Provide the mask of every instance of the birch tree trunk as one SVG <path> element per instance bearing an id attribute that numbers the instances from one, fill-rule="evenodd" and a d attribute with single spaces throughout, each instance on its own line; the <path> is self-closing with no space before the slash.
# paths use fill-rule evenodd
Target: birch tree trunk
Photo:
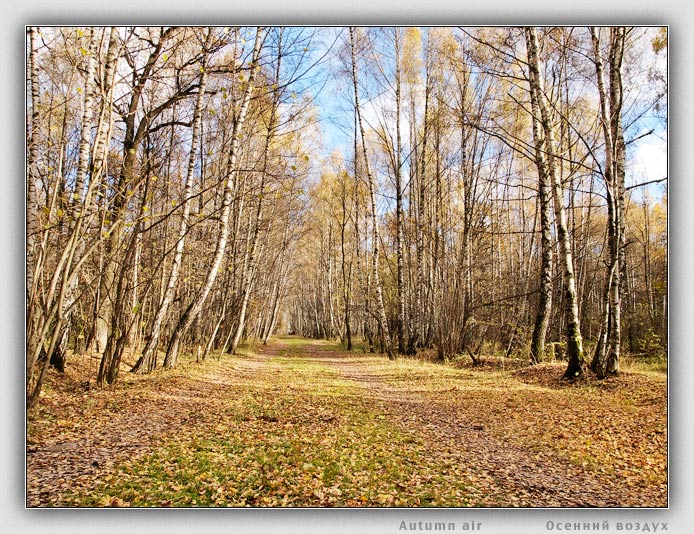
<path id="1" fill-rule="evenodd" d="M 173 299 L 180 275 L 182 261 L 185 244 L 185 239 L 190 227 L 190 220 L 191 204 L 193 200 L 193 179 L 200 134 L 202 109 L 207 79 L 208 50 L 212 37 L 212 31 L 208 29 L 208 34 L 205 42 L 201 64 L 201 72 L 198 93 L 194 110 L 191 143 L 184 189 L 183 208 L 174 255 L 170 268 L 170 272 L 167 285 L 152 324 L 151 331 L 141 355 L 130 371 L 136 373 L 146 373 L 155 369 L 157 364 L 157 352 L 162 326 L 167 316 L 170 305 Z"/>
<path id="2" fill-rule="evenodd" d="M 264 28 L 257 28 L 249 73 L 249 78 L 243 94 L 238 116 L 234 122 L 232 130 L 231 145 L 229 152 L 222 207 L 220 215 L 219 230 L 212 262 L 208 270 L 204 284 L 180 318 L 173 332 L 169 342 L 164 362 L 164 368 L 171 368 L 175 366 L 180 348 L 181 338 L 199 314 L 210 292 L 218 274 L 224 255 L 229 235 L 229 221 L 232 203 L 234 178 L 237 173 L 237 164 L 240 146 L 240 136 L 246 117 L 252 94 L 254 90 L 256 68 L 263 42 Z"/>
<path id="3" fill-rule="evenodd" d="M 119 36 L 118 27 L 110 27 L 109 42 L 103 70 L 102 85 L 102 103 L 91 159 L 91 176 L 90 183 L 98 184 L 101 201 L 105 203 L 107 186 L 106 182 L 103 178 L 105 173 L 113 127 L 113 105 L 116 68 L 123 44 Z M 94 307 L 94 321 L 86 342 L 86 348 L 95 348 L 99 327 L 99 314 L 100 304 L 104 296 L 102 292 L 104 285 L 99 282 L 95 292 Z M 100 253 L 99 262 L 99 271 L 103 277 L 105 260 L 103 253 Z M 102 351 L 105 344 L 105 338 L 99 348 L 98 352 Z"/>
<path id="4" fill-rule="evenodd" d="M 372 274 L 376 297 L 378 319 L 382 334 L 383 344 L 389 359 L 394 359 L 392 343 L 383 300 L 383 291 L 380 279 L 379 268 L 380 236 L 378 218 L 374 187 L 374 180 L 370 169 L 366 144 L 366 139 L 359 102 L 356 54 L 355 29 L 351 26 L 349 29 L 351 50 L 352 78 L 354 91 L 355 107 L 361 140 L 364 169 L 366 173 L 371 211 L 373 240 L 372 255 Z"/>
<path id="5" fill-rule="evenodd" d="M 599 119 L 601 126 L 605 148 L 605 162 L 602 174 L 605 184 L 608 215 L 608 227 L 607 246 L 609 253 L 606 270 L 606 275 L 603 296 L 603 316 L 599 335 L 591 364 L 591 368 L 599 378 L 604 378 L 605 374 L 607 356 L 609 349 L 610 331 L 612 319 L 611 301 L 610 297 L 615 280 L 615 268 L 613 247 L 615 242 L 615 232 L 614 223 L 615 211 L 613 175 L 613 149 L 612 134 L 608 122 L 607 113 L 607 105 L 602 60 L 599 39 L 594 28 L 590 28 L 599 97 L 599 104 L 600 110 Z"/>
<path id="6" fill-rule="evenodd" d="M 347 187 L 348 179 L 346 176 L 341 182 L 341 194 L 340 198 L 341 202 L 342 216 L 340 223 L 340 234 L 341 268 L 344 308 L 344 320 L 346 347 L 348 351 L 352 351 L 351 309 L 352 291 L 351 292 L 352 276 L 352 261 L 347 266 L 346 243 L 346 234 L 348 222 L 347 211 Z M 356 196 L 356 189 L 354 193 Z"/>
<path id="7" fill-rule="evenodd" d="M 622 329 L 621 308 L 622 294 L 625 287 L 627 269 L 625 251 L 625 211 L 624 206 L 625 184 L 625 144 L 622 120 L 623 92 L 621 69 L 625 43 L 626 32 L 624 27 L 612 27 L 611 32 L 610 71 L 610 124 L 615 153 L 613 177 L 616 195 L 615 210 L 616 251 L 615 258 L 617 276 L 612 290 L 611 305 L 613 316 L 612 334 L 610 351 L 608 355 L 606 369 L 607 373 L 613 375 L 618 373 L 621 350 L 621 333 Z"/>
<path id="8" fill-rule="evenodd" d="M 405 338 L 406 334 L 405 313 L 404 271 L 403 256 L 403 244 L 404 240 L 402 169 L 401 112 L 401 58 L 400 29 L 395 27 L 395 97 L 396 115 L 395 119 L 396 133 L 395 160 L 394 159 L 396 194 L 396 252 L 397 274 L 397 333 L 398 353 L 403 354 L 405 350 Z"/>
<path id="9" fill-rule="evenodd" d="M 530 93 L 532 117 L 532 126 L 535 149 L 535 161 L 538 172 L 538 202 L 540 209 L 541 243 L 541 261 L 540 294 L 531 342 L 530 357 L 533 364 L 541 362 L 544 358 L 546 334 L 552 309 L 552 257 L 551 234 L 551 186 L 547 170 L 547 163 L 545 155 L 545 146 L 546 140 L 540 131 L 538 96 L 533 87 L 537 82 L 534 78 L 535 73 L 531 71 L 531 88 Z"/>
<path id="10" fill-rule="evenodd" d="M 27 195 L 26 218 L 26 307 L 27 312 L 26 321 L 27 327 L 26 350 L 26 373 L 27 379 L 31 376 L 37 357 L 34 349 L 40 346 L 43 342 L 39 335 L 41 320 L 39 297 L 37 288 L 40 278 L 42 260 L 39 248 L 41 239 L 46 240 L 45 232 L 41 235 L 40 229 L 38 197 L 36 183 L 40 179 L 39 166 L 39 149 L 40 93 L 36 37 L 37 30 L 33 27 L 28 27 L 28 36 L 29 56 L 28 60 L 30 101 L 31 113 L 27 120 L 27 181 L 26 185 Z"/>
<path id="11" fill-rule="evenodd" d="M 38 136 L 40 115 L 39 111 L 40 99 L 40 92 L 36 45 L 36 31 L 35 27 L 28 27 L 29 53 L 28 63 L 31 115 L 27 122 L 27 178 L 26 189 L 27 193 L 26 224 L 26 298 L 27 311 L 32 309 L 35 297 L 34 278 L 37 265 L 36 258 L 36 249 L 40 226 L 38 218 L 39 210 L 36 183 L 39 178 L 39 141 Z"/>
<path id="12" fill-rule="evenodd" d="M 418 345 L 426 346 L 426 331 L 425 322 L 429 323 L 430 319 L 426 316 L 428 309 L 425 291 L 425 273 L 424 260 L 425 238 L 425 205 L 426 197 L 427 161 L 428 154 L 427 150 L 430 122 L 430 98 L 432 85 L 431 44 L 427 43 L 427 52 L 426 65 L 423 122 L 423 130 L 421 140 L 417 155 L 419 159 L 415 176 L 417 180 L 415 221 L 416 231 L 415 241 L 416 253 L 415 301 L 412 327 L 414 331 L 410 337 L 408 352 L 415 352 Z M 411 111 L 411 121 L 415 122 L 414 103 L 414 96 L 412 96 Z M 417 145 L 414 133 L 411 145 Z"/>
<path id="13" fill-rule="evenodd" d="M 608 209 L 608 240 L 607 247 L 609 255 L 606 270 L 606 279 L 603 297 L 603 317 L 599 337 L 591 364 L 591 368 L 599 378 L 604 378 L 606 373 L 617 374 L 621 349 L 621 283 L 624 236 L 623 206 L 624 186 L 624 139 L 621 118 L 622 104 L 621 65 L 625 35 L 624 28 L 610 28 L 611 40 L 609 58 L 610 77 L 609 100 L 606 91 L 604 77 L 604 71 L 600 47 L 600 41 L 595 29 L 590 27 L 599 97 L 599 116 L 605 147 L 605 162 L 603 171 Z"/>
<path id="14" fill-rule="evenodd" d="M 583 343 L 580 328 L 580 322 L 571 248 L 567 228 L 566 216 L 563 201 L 563 190 L 561 182 L 561 177 L 557 169 L 555 150 L 555 135 L 549 110 L 546 103 L 537 53 L 538 48 L 536 30 L 532 27 L 526 27 L 525 32 L 528 54 L 528 62 L 530 73 L 531 92 L 534 90 L 540 113 L 540 118 L 544 133 L 548 173 L 552 186 L 552 192 L 556 225 L 564 283 L 567 323 L 566 331 L 568 364 L 564 375 L 564 379 L 573 380 L 579 378 L 583 373 L 584 364 Z"/>

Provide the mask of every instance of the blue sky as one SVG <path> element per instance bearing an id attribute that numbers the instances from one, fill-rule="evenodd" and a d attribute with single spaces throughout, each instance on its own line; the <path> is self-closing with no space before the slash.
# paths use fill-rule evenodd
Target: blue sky
<path id="1" fill-rule="evenodd" d="M 625 73 L 629 105 L 637 103 L 635 108 L 629 107 L 625 113 L 625 125 L 629 126 L 626 132 L 627 141 L 644 136 L 629 145 L 627 167 L 627 186 L 634 184 L 665 178 L 668 173 L 667 125 L 663 119 L 667 112 L 667 108 L 657 113 L 652 110 L 642 115 L 634 123 L 628 115 L 630 110 L 643 108 L 643 102 L 653 101 L 655 92 L 663 88 L 647 77 L 648 69 L 658 68 L 665 73 L 667 66 L 666 52 L 655 54 L 650 44 L 657 28 L 638 28 L 635 33 L 642 34 L 631 51 L 639 60 L 630 64 Z M 320 113 L 324 152 L 326 156 L 335 150 L 341 151 L 344 156 L 349 157 L 352 151 L 353 119 L 351 80 L 348 75 L 338 72 L 341 67 L 340 60 L 333 55 L 323 64 L 320 75 L 322 90 L 314 98 Z M 321 29 L 322 43 L 334 43 L 333 53 L 337 52 L 348 38 L 346 26 Z M 366 94 L 360 90 L 360 97 L 365 123 L 377 123 L 382 117 L 377 99 L 370 103 Z M 664 189 L 664 182 L 647 188 L 652 199 L 659 197 Z M 383 95 L 382 100 L 385 105 L 391 104 L 392 95 Z M 400 123 L 403 131 L 407 131 L 406 117 L 404 113 Z M 367 75 L 363 69 L 360 73 L 363 82 Z M 640 196 L 639 190 L 635 190 L 635 196 Z M 643 135 L 652 130 L 651 134 Z"/>

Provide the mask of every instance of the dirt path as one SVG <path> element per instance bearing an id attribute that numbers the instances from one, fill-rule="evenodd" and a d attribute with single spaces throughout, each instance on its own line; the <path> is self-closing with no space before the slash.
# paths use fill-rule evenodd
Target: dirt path
<path id="1" fill-rule="evenodd" d="M 485 409 L 470 410 L 464 401 L 467 392 L 464 385 L 442 391 L 406 386 L 400 373 L 384 372 L 383 365 L 373 365 L 378 360 L 360 355 L 351 355 L 318 345 L 305 345 L 305 355 L 339 372 L 341 377 L 357 383 L 367 397 L 373 400 L 388 417 L 404 431 L 416 434 L 426 439 L 431 456 L 428 461 L 444 464 L 452 462 L 466 466 L 472 480 L 483 481 L 484 491 L 491 495 L 479 495 L 480 501 L 492 506 L 499 505 L 542 507 L 623 507 L 666 506 L 662 487 L 628 485 L 618 476 L 609 477 L 600 476 L 550 452 L 537 450 L 529 439 L 527 446 L 520 446 L 503 436 L 493 432 L 494 421 L 487 421 Z"/>
<path id="2" fill-rule="evenodd" d="M 510 444 L 487 431 L 484 419 L 477 414 L 456 410 L 456 395 L 437 400 L 424 393 L 412 393 L 393 386 L 376 368 L 362 363 L 363 359 L 346 356 L 335 357 L 335 352 L 307 346 L 308 353 L 318 360 L 339 371 L 342 377 L 356 382 L 388 414 L 389 418 L 404 430 L 421 435 L 427 440 L 431 454 L 429 461 L 443 463 L 451 461 L 468 465 L 473 479 L 484 480 L 484 488 L 494 495 L 489 504 L 506 503 L 515 506 L 554 507 L 613 507 L 622 504 L 618 499 L 622 489 L 605 487 L 604 483 L 586 472 L 576 475 L 574 466 L 559 458 L 538 457 L 533 451 Z M 643 502 L 640 496 L 632 496 L 633 502 Z M 464 395 L 464 391 L 455 393 Z"/>
<path id="3" fill-rule="evenodd" d="M 439 474 L 465 484 L 466 502 L 474 506 L 569 507 L 607 507 L 666 506 L 664 483 L 648 483 L 646 477 L 623 470 L 602 470 L 567 455 L 566 447 L 577 442 L 562 430 L 557 440 L 537 431 L 545 424 L 554 433 L 556 410 L 567 410 L 556 402 L 576 392 L 558 392 L 523 385 L 507 375 L 473 374 L 448 367 L 403 360 L 394 363 L 376 355 L 348 354 L 324 343 L 292 340 L 255 348 L 255 353 L 203 365 L 191 364 L 179 370 L 142 377 L 125 376 L 118 388 L 82 393 L 73 390 L 65 403 L 66 391 L 49 396 L 36 420 L 49 422 L 29 432 L 27 455 L 27 506 L 66 505 L 66 495 L 112 494 L 120 490 L 109 481 L 119 477 L 124 464 L 135 462 L 144 494 L 151 483 L 147 471 L 152 453 L 171 443 L 182 443 L 186 451 L 197 438 L 223 440 L 225 463 L 219 473 L 250 470 L 249 481 L 257 480 L 252 472 L 260 467 L 264 482 L 253 492 L 281 494 L 284 478 L 308 482 L 297 463 L 320 464 L 291 459 L 293 440 L 299 440 L 300 459 L 305 457 L 307 448 L 318 446 L 321 454 L 333 454 L 332 460 L 323 461 L 328 468 L 311 477 L 307 500 L 297 496 L 297 504 L 388 505 L 398 501 L 366 501 L 367 497 L 341 495 L 338 485 L 330 486 L 326 474 L 349 453 L 345 440 L 360 450 L 387 445 L 407 467 L 410 479 L 422 484 Z M 263 460 L 272 451 L 269 442 L 281 444 L 282 451 L 270 481 Z M 380 477 L 371 459 L 360 472 L 369 485 Z M 246 504 L 275 505 L 274 494 L 263 500 L 250 500 L 252 490 L 243 493 Z M 601 398 L 592 409 L 598 411 L 611 403 L 610 398 Z M 353 414 L 369 414 L 356 427 Z M 229 450 L 242 451 L 246 456 L 234 456 L 231 467 Z M 584 428 L 578 428 L 576 440 L 585 440 Z M 369 433 L 353 434 L 353 428 L 369 428 Z M 636 411 L 634 425 L 642 424 Z M 199 446 L 206 451 L 218 445 Z M 159 502 L 170 502 L 166 494 Z"/>

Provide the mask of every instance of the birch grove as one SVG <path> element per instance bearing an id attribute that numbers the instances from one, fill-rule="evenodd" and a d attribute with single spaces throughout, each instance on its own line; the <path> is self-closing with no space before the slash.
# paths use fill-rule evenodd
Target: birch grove
<path id="1" fill-rule="evenodd" d="M 407 355 L 437 360 L 511 358 L 526 362 L 563 361 L 567 381 L 591 372 L 601 379 L 619 373 L 622 360 L 664 360 L 667 354 L 667 170 L 644 157 L 650 146 L 667 147 L 667 34 L 657 28 L 619 27 L 304 28 L 300 27 L 113 27 L 27 27 L 26 54 L 26 395 L 29 408 L 38 404 L 46 372 L 64 372 L 76 358 L 89 358 L 97 387 L 113 384 L 123 370 L 141 373 L 177 367 L 181 358 L 203 361 L 283 333 L 339 340 L 347 349 L 380 352 L 393 359 Z"/>

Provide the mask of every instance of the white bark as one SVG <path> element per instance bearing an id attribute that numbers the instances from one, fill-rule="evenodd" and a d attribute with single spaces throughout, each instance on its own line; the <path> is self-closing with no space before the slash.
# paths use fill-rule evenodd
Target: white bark
<path id="1" fill-rule="evenodd" d="M 580 322 L 571 247 L 568 234 L 565 209 L 563 203 L 563 191 L 560 174 L 557 168 L 555 150 L 555 135 L 551 116 L 545 100 L 544 88 L 539 66 L 537 36 L 534 28 L 530 27 L 525 29 L 528 52 L 528 61 L 531 74 L 530 77 L 532 89 L 535 93 L 540 113 L 540 119 L 544 132 L 545 143 L 544 147 L 546 154 L 548 173 L 551 181 L 556 225 L 564 283 L 565 296 L 567 304 L 567 351 L 569 362 L 564 376 L 568 379 L 574 379 L 582 375 L 583 363 L 583 344 L 580 329 Z"/>
<path id="2" fill-rule="evenodd" d="M 379 270 L 380 236 L 377 210 L 374 187 L 374 179 L 370 169 L 366 144 L 365 132 L 363 124 L 359 102 L 357 69 L 354 28 L 350 27 L 349 31 L 350 36 L 353 86 L 354 90 L 355 106 L 361 139 L 363 160 L 368 184 L 372 223 L 373 236 L 372 259 L 372 274 L 376 297 L 377 312 L 386 351 L 390 359 L 394 358 L 391 338 L 383 300 L 383 293 Z"/>
<path id="3" fill-rule="evenodd" d="M 240 135 L 245 121 L 251 98 L 255 85 L 255 68 L 257 64 L 262 46 L 264 32 L 263 28 L 257 28 L 248 81 L 243 94 L 238 116 L 233 127 L 231 145 L 228 158 L 227 172 L 224 189 L 219 231 L 212 262 L 209 268 L 204 284 L 184 313 L 178 323 L 171 337 L 164 362 L 165 367 L 170 368 L 175 366 L 180 346 L 181 337 L 199 314 L 206 300 L 217 277 L 223 258 L 229 236 L 229 221 L 233 196 L 233 183 L 237 170 L 240 142 Z"/>

